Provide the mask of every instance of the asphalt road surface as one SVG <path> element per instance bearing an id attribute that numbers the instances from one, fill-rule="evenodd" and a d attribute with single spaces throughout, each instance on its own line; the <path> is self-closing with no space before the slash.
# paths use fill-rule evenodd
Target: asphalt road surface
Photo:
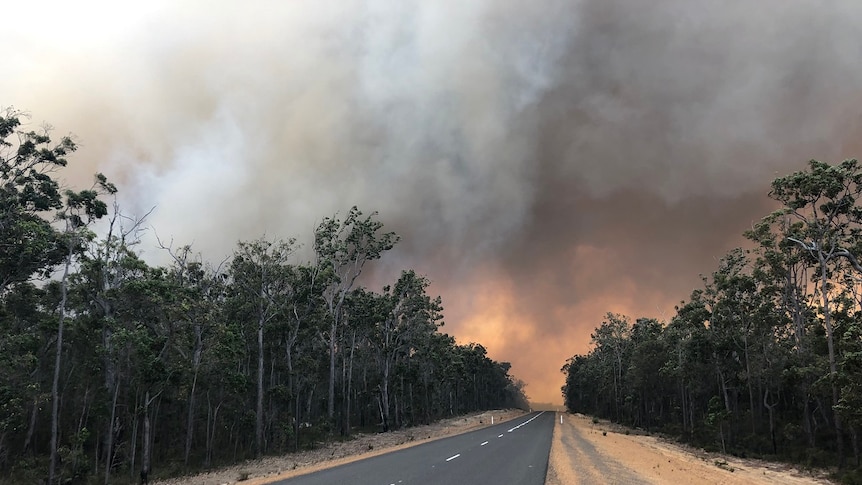
<path id="1" fill-rule="evenodd" d="M 329 469 L 275 483 L 281 485 L 388 485 L 392 484 L 413 485 L 493 484 L 544 485 L 546 475 L 552 435 L 555 423 L 555 414 L 551 412 L 537 412 L 496 425 Z"/>

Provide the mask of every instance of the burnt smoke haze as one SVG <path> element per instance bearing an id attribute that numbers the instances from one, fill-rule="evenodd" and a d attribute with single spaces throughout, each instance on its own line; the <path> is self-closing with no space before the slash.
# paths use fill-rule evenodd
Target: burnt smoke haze
<path id="1" fill-rule="evenodd" d="M 213 261 L 230 252 L 236 241 L 265 234 L 309 240 L 316 221 L 354 205 L 379 216 L 403 240 L 376 268 L 375 277 L 387 282 L 408 266 L 431 277 L 446 306 L 446 330 L 463 341 L 483 342 L 494 359 L 510 361 L 534 400 L 559 402 L 560 364 L 588 345 L 590 332 L 608 310 L 664 318 L 726 251 L 741 242 L 741 233 L 770 209 L 765 196 L 769 182 L 814 158 L 831 161 L 859 155 L 862 5 L 857 2 L 782 0 L 750 2 L 599 0 L 567 1 L 340 1 L 335 2 L 149 3 L 130 11 L 111 4 L 53 8 L 48 15 L 36 5 L 12 7 L 19 21 L 0 40 L 17 48 L 6 56 L 0 103 L 29 110 L 34 122 L 51 121 L 59 133 L 75 132 L 83 147 L 73 159 L 75 184 L 99 170 L 118 183 L 126 212 L 158 208 L 149 220 L 160 236 L 191 243 Z M 38 18 L 46 28 L 39 34 L 29 27 Z"/>

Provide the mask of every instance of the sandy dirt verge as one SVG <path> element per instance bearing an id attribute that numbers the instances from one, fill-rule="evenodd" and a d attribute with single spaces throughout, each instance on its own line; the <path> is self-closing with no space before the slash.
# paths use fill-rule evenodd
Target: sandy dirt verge
<path id="1" fill-rule="evenodd" d="M 685 447 L 654 436 L 626 435 L 623 430 L 604 421 L 594 424 L 591 418 L 580 415 L 560 414 L 557 418 L 553 438 L 546 485 L 609 484 L 651 484 L 656 485 L 695 484 L 722 484 L 731 485 L 754 484 L 776 485 L 831 484 L 824 473 L 810 473 L 782 464 L 750 459 L 742 459 Z M 562 425 L 559 416 L 564 416 Z"/>
<path id="2" fill-rule="evenodd" d="M 369 434 L 357 434 L 352 440 L 327 444 L 318 449 L 280 456 L 248 461 L 241 464 L 197 475 L 160 481 L 152 481 L 153 485 L 217 485 L 241 483 L 245 485 L 261 485 L 374 456 L 491 425 L 491 416 L 497 424 L 526 414 L 521 410 L 494 410 L 443 420 L 427 426 L 419 426 L 385 433 Z"/>

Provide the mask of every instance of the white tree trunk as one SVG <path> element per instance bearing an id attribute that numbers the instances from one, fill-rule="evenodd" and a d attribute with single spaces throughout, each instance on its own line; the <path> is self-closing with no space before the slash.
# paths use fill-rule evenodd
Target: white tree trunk
<path id="1" fill-rule="evenodd" d="M 63 275 L 61 281 L 61 299 L 59 311 L 59 321 L 57 335 L 55 365 L 52 383 L 52 414 L 49 475 L 49 485 L 55 484 L 58 446 L 59 418 L 59 383 L 61 364 L 64 325 L 66 317 L 66 312 L 68 285 L 68 278 L 73 252 L 73 246 L 69 243 L 69 251 L 66 258 Z"/>

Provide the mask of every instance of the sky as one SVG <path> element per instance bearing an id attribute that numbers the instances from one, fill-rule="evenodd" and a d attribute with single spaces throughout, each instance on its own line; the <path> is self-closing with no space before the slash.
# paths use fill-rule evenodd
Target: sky
<path id="1" fill-rule="evenodd" d="M 154 235 L 178 245 L 189 244 L 213 262 L 230 253 L 238 240 L 298 237 L 307 260 L 315 224 L 356 204 L 402 236 L 398 246 L 369 268 L 369 285 L 393 282 L 402 269 L 414 269 L 432 280 L 431 292 L 443 296 L 446 331 L 463 343 L 481 342 L 495 360 L 508 361 L 534 401 L 560 403 L 561 367 L 571 355 L 589 351 L 591 333 L 608 311 L 666 320 L 727 251 L 744 243 L 741 233 L 773 209 L 766 196 L 772 179 L 803 168 L 809 159 L 836 162 L 862 153 L 862 2 L 835 0 L 532 0 L 454 0 L 50 1 L 33 0 L 2 5 L 0 106 L 28 111 L 30 128 L 50 124 L 57 135 L 74 134 L 80 146 L 63 178 L 70 186 L 87 187 L 98 170 L 118 185 L 120 207 L 129 215 L 151 212 L 140 250 L 154 262 L 165 256 L 155 246 Z"/>

